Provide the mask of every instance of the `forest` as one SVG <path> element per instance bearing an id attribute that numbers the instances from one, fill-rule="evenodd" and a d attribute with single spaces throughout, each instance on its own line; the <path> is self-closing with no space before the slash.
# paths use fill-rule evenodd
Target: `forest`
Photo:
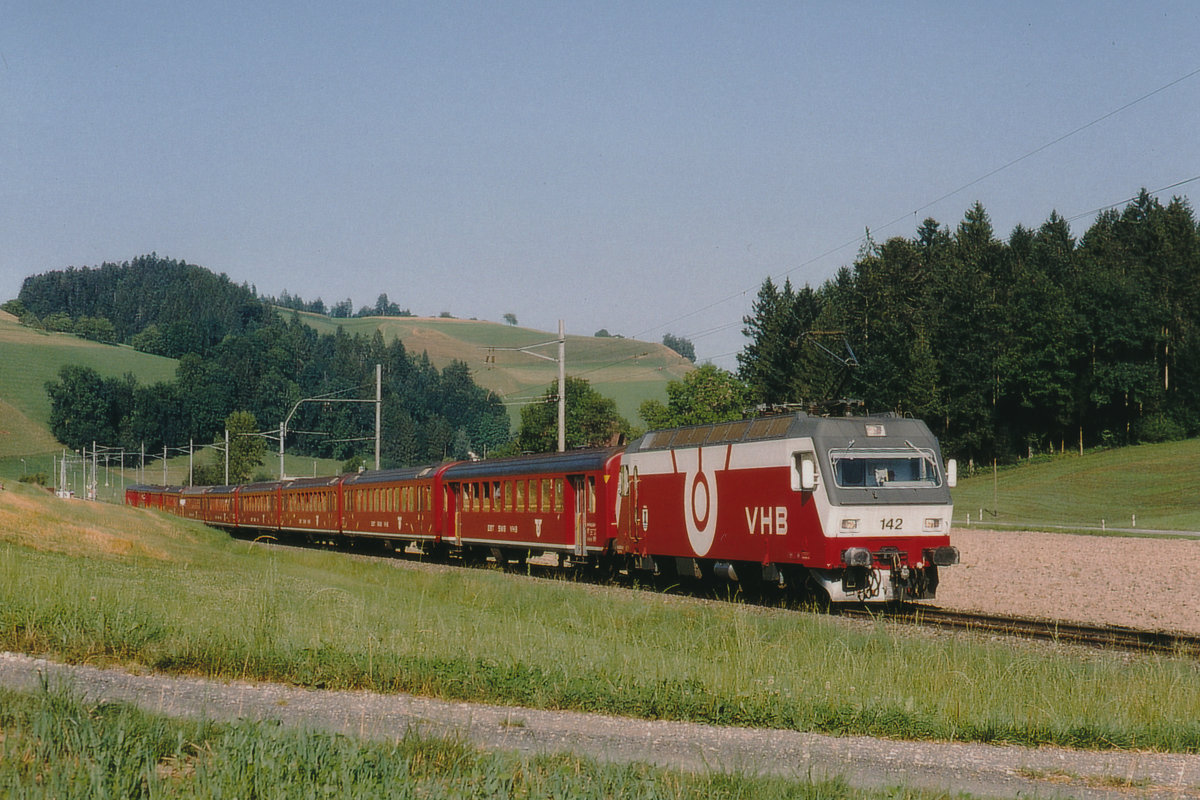
<path id="1" fill-rule="evenodd" d="M 263 429 L 278 424 L 301 398 L 330 398 L 298 405 L 289 425 L 287 452 L 342 459 L 370 452 L 374 442 L 356 441 L 374 432 L 374 405 L 336 402 L 335 398 L 374 398 L 375 364 L 382 364 L 382 463 L 387 466 L 427 463 L 493 449 L 510 441 L 508 416 L 500 400 L 473 382 L 466 364 L 454 362 L 439 371 L 426 356 L 409 354 L 400 340 L 385 343 L 378 331 L 373 337 L 318 333 L 294 316 L 285 319 L 250 289 L 202 268 L 149 255 L 130 262 L 46 273 L 27 278 L 18 299 L 4 306 L 31 326 L 56 317 L 107 321 L 117 339 L 139 349 L 180 359 L 174 381 L 141 386 L 134 377 L 104 378 L 92 369 L 67 365 L 47 388 L 51 401 L 51 432 L 73 449 L 98 443 L 137 451 L 143 444 L 149 453 L 222 439 L 227 418 L 235 412 L 249 412 Z"/>
<path id="2" fill-rule="evenodd" d="M 764 281 L 744 326 L 749 342 L 738 356 L 739 374 L 759 403 L 820 406 L 828 401 L 857 400 L 869 411 L 890 411 L 926 419 L 948 453 L 968 461 L 1009 461 L 1042 453 L 1182 438 L 1200 433 L 1200 233 L 1191 206 L 1178 196 L 1165 205 L 1144 190 L 1123 208 L 1103 211 L 1077 240 L 1064 219 L 1054 213 L 1036 230 L 1018 225 L 1005 240 L 997 238 L 985 208 L 976 203 L 953 231 L 927 218 L 912 238 L 896 237 L 877 245 L 869 236 L 853 264 L 816 288 Z"/>

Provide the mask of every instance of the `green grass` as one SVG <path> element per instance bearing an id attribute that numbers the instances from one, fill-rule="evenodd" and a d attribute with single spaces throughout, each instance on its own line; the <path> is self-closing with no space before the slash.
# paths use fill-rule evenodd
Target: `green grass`
<path id="1" fill-rule="evenodd" d="M 323 551 L 268 549 L 152 512 L 60 501 L 19 490 L 0 494 L 0 648 L 48 655 L 68 661 L 138 663 L 160 671 L 289 682 L 303 686 L 398 691 L 448 698 L 712 723 L 918 739 L 1200 752 L 1200 680 L 1193 661 L 1160 657 L 1073 657 L 955 638 L 929 638 L 882 623 L 862 630 L 823 616 L 522 578 L 493 571 L 420 570 Z"/>
<path id="2" fill-rule="evenodd" d="M 1200 531 L 1200 506 L 1195 502 L 1200 493 L 1200 439 L 1162 444 L 1146 445 L 1048 458 L 1016 467 L 1001 468 L 994 475 L 988 466 L 973 477 L 962 479 L 954 493 L 956 524 L 964 524 L 969 513 L 974 524 L 979 522 L 980 508 L 984 510 L 983 524 L 1042 526 L 1131 528 L 1136 515 L 1136 528 Z"/>
<path id="3" fill-rule="evenodd" d="M 19 798 L 211 798 L 215 797 L 442 798 L 715 798 L 825 800 L 914 800 L 946 796 L 897 788 L 884 791 L 855 791 L 839 780 L 811 782 L 716 772 L 692 775 L 641 765 L 610 765 L 571 755 L 521 755 L 481 752 L 458 739 L 424 735 L 410 730 L 392 742 L 361 741 L 338 735 L 253 722 L 221 723 L 167 719 L 123 704 L 87 704 L 62 688 L 46 686 L 36 695 L 0 690 L 0 796 Z"/>
<path id="4" fill-rule="evenodd" d="M 177 361 L 134 351 L 131 347 L 103 344 L 80 339 L 68 334 L 39 331 L 21 326 L 12 315 L 0 311 L 0 454 L 0 458 L 40 455 L 48 456 L 60 448 L 49 431 L 50 403 L 45 390 L 45 382 L 57 380 L 60 367 L 69 364 L 78 364 L 92 368 L 105 377 L 116 377 L 132 372 L 142 384 L 174 379 Z M 12 477 L 12 473 L 0 472 L 3 476 Z"/>
<path id="5" fill-rule="evenodd" d="M 174 379 L 177 361 L 170 359 L 141 353 L 127 346 L 104 344 L 81 339 L 69 334 L 44 332 L 20 326 L 9 314 L 0 315 L 0 375 L 4 376 L 0 398 L 36 423 L 43 425 L 49 422 L 50 404 L 45 389 L 45 382 L 57 379 L 59 369 L 66 364 L 77 364 L 92 368 L 105 377 L 116 377 L 131 371 L 143 384 Z"/>
<path id="6" fill-rule="evenodd" d="M 322 333 L 334 333 L 340 325 L 347 333 L 370 336 L 379 329 L 388 341 L 397 336 L 414 356 L 426 351 L 434 364 L 442 367 L 456 359 L 468 364 L 477 383 L 513 400 L 540 395 L 557 379 L 557 364 L 523 353 L 494 348 L 520 348 L 556 339 L 556 333 L 483 321 L 434 318 L 380 317 L 337 319 L 303 312 L 298 318 Z M 586 379 L 599 391 L 616 402 L 620 413 L 636 426 L 642 424 L 636 410 L 645 399 L 666 400 L 666 382 L 681 379 L 693 365 L 661 344 L 628 339 L 568 335 L 566 345 L 567 374 Z M 532 351 L 555 358 L 556 344 Z M 510 415 L 519 423 L 519 406 L 511 406 Z"/>

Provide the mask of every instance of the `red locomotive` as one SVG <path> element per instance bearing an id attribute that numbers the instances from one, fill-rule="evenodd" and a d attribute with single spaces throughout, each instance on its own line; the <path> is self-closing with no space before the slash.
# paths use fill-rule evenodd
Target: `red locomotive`
<path id="1" fill-rule="evenodd" d="M 940 568 L 958 563 L 958 552 L 949 542 L 955 462 L 944 463 L 936 440 L 923 422 L 889 415 L 833 418 L 794 414 L 650 432 L 624 447 L 480 461 L 454 462 L 424 468 L 371 471 L 337 477 L 296 479 L 227 487 L 128 487 L 127 504 L 161 509 L 232 530 L 296 532 L 312 538 L 380 540 L 396 549 L 414 545 L 424 552 L 511 561 L 533 554 L 557 554 L 561 563 L 654 571 L 689 578 L 717 577 L 744 583 L 819 589 L 835 602 L 908 600 L 934 597 Z"/>

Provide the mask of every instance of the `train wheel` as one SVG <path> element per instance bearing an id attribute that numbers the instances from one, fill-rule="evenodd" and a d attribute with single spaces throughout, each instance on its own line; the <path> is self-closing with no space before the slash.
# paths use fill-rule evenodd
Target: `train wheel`
<path id="1" fill-rule="evenodd" d="M 594 557 L 593 564 L 595 573 L 599 579 L 607 581 L 614 581 L 620 576 L 621 568 L 625 558 L 614 553 L 610 549 Z"/>
<path id="2" fill-rule="evenodd" d="M 426 542 L 421 545 L 422 560 L 427 560 L 440 563 L 446 562 L 449 558 L 449 546 L 444 542 Z"/>
<path id="3" fill-rule="evenodd" d="M 786 596 L 792 601 L 806 607 L 811 607 L 818 610 L 828 610 L 832 603 L 828 593 L 812 576 L 806 568 L 798 565 L 794 565 L 780 569 L 785 579 Z"/>
<path id="4" fill-rule="evenodd" d="M 487 550 L 471 546 L 463 546 L 460 551 L 459 556 L 464 565 L 473 566 L 478 566 L 486 563 L 489 553 Z"/>
<path id="5" fill-rule="evenodd" d="M 734 567 L 736 572 L 739 591 L 747 599 L 753 601 L 759 600 L 767 587 L 762 575 L 763 571 L 762 565 L 754 562 L 735 562 Z"/>

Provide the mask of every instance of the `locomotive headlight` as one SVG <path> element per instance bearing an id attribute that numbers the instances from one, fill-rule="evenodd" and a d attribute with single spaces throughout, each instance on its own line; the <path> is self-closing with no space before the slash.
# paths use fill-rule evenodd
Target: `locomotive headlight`
<path id="1" fill-rule="evenodd" d="M 955 546 L 943 546 L 927 552 L 935 566 L 951 566 L 960 562 L 959 552 Z"/>
<path id="2" fill-rule="evenodd" d="M 845 531 L 848 530 L 857 530 L 859 525 L 859 519 L 842 519 L 841 524 L 841 529 Z"/>
<path id="3" fill-rule="evenodd" d="M 870 551 L 865 548 L 856 547 L 850 548 L 842 552 L 842 560 L 845 565 L 851 567 L 870 567 L 873 561 Z"/>
<path id="4" fill-rule="evenodd" d="M 941 518 L 926 518 L 924 526 L 926 530 L 940 530 L 943 522 Z"/>

